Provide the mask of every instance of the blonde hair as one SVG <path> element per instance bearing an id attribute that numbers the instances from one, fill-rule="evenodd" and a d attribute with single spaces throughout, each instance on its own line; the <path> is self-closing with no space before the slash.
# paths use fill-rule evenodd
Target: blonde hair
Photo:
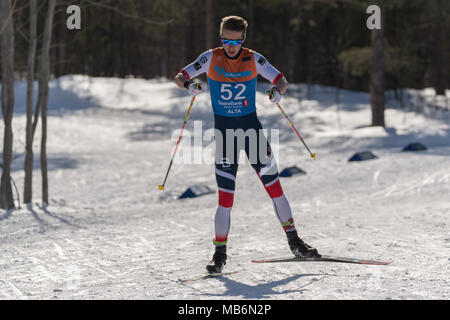
<path id="1" fill-rule="evenodd" d="M 243 18 L 238 16 L 228 16 L 223 18 L 221 23 L 220 26 L 220 33 L 221 37 L 223 35 L 223 31 L 224 29 L 232 31 L 238 31 L 242 32 L 243 38 L 241 39 L 245 40 L 248 26 L 248 22 Z"/>

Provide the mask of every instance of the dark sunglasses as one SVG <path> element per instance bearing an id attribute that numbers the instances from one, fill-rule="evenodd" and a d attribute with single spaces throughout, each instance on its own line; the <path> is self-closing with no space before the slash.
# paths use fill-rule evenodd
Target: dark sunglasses
<path id="1" fill-rule="evenodd" d="M 243 42 L 242 38 L 241 40 L 228 40 L 230 39 L 221 38 L 222 43 L 226 45 L 230 45 L 237 46 L 242 44 Z"/>

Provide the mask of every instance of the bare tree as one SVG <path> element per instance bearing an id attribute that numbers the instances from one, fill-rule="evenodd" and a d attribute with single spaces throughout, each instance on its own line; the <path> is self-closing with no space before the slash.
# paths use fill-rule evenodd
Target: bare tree
<path id="1" fill-rule="evenodd" d="M 431 64 L 431 69 L 433 77 L 433 85 L 438 95 L 445 95 L 445 91 L 447 87 L 446 78 L 446 66 L 445 55 L 447 43 L 447 38 L 445 34 L 445 20 L 444 16 L 445 10 L 445 5 L 443 0 L 437 0 L 430 3 L 430 4 L 434 19 L 433 24 L 434 31 L 433 29 L 431 36 L 432 41 Z"/>
<path id="2" fill-rule="evenodd" d="M 384 34 L 383 30 L 384 26 L 383 15 L 383 9 L 382 7 L 381 16 L 381 29 L 373 29 L 371 32 L 372 54 L 371 77 L 371 83 L 370 87 L 371 95 L 372 121 L 372 126 L 385 126 L 384 112 L 385 108 L 385 99 L 384 95 L 385 85 L 385 74 L 384 51 Z M 380 1 L 376 1 L 378 5 L 381 5 Z"/>
<path id="3" fill-rule="evenodd" d="M 206 0 L 206 48 L 213 48 L 216 42 L 215 40 L 216 38 L 215 25 L 216 27 L 215 15 L 214 0 Z"/>
<path id="4" fill-rule="evenodd" d="M 1 49 L 2 63 L 1 68 L 2 82 L 1 97 L 2 113 L 5 127 L 4 132 L 3 155 L 3 166 L 0 189 L 0 207 L 4 209 L 11 209 L 15 208 L 11 183 L 12 143 L 13 145 L 12 120 L 14 108 L 14 29 L 12 17 L 14 10 L 10 0 L 0 0 L 0 27 Z"/>
<path id="5" fill-rule="evenodd" d="M 37 7 L 36 0 L 30 0 L 30 28 L 29 45 L 27 67 L 27 112 L 26 135 L 26 150 L 24 167 L 25 173 L 24 198 L 24 203 L 30 203 L 32 200 L 32 183 L 33 161 L 33 148 L 32 150 L 33 140 L 32 122 L 33 112 L 33 102 L 34 80 L 35 59 L 37 42 Z"/>
<path id="6" fill-rule="evenodd" d="M 254 0 L 249 0 L 248 3 L 248 21 L 249 25 L 248 30 L 248 38 L 246 41 L 248 42 L 248 46 L 251 47 L 253 46 L 253 40 L 251 40 L 255 37 L 254 30 L 254 21 L 255 23 L 254 15 L 255 9 Z"/>
<path id="7" fill-rule="evenodd" d="M 53 22 L 56 0 L 48 0 L 48 9 L 44 28 L 43 41 L 40 59 L 39 82 L 39 92 L 37 110 L 41 110 L 42 125 L 41 146 L 41 156 L 40 156 L 42 180 L 42 200 L 44 204 L 48 204 L 48 185 L 47 162 L 46 144 L 47 140 L 47 116 L 48 104 L 49 88 L 50 66 L 50 56 L 49 52 L 50 48 Z"/>

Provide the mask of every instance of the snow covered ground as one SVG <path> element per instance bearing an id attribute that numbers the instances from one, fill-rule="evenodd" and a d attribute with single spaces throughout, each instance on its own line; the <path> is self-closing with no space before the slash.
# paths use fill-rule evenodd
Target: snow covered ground
<path id="1" fill-rule="evenodd" d="M 390 266 L 370 266 L 317 262 L 300 263 L 252 264 L 249 260 L 290 255 L 284 235 L 273 210 L 272 203 L 249 164 L 241 165 L 238 175 L 226 270 L 239 272 L 224 278 L 209 279 L 185 284 L 177 283 L 178 278 L 188 278 L 202 273 L 213 252 L 213 226 L 217 197 L 215 193 L 193 199 L 176 199 L 191 185 L 204 184 L 215 188 L 213 163 L 195 164 L 174 164 L 164 192 L 159 191 L 175 142 L 170 136 L 181 127 L 191 97 L 166 80 L 114 79 L 68 76 L 51 81 L 48 152 L 49 158 L 50 206 L 41 206 L 39 159 L 35 159 L 34 204 L 12 212 L 0 211 L 0 299 L 355 299 L 450 299 L 450 113 L 441 112 L 433 117 L 391 109 L 386 110 L 387 129 L 367 127 L 370 122 L 369 96 L 364 93 L 341 91 L 339 107 L 335 103 L 335 89 L 325 87 L 310 87 L 310 100 L 305 99 L 305 85 L 292 85 L 281 103 L 318 159 L 312 161 L 285 120 L 263 93 L 268 84 L 260 84 L 257 100 L 259 117 L 265 129 L 279 129 L 278 163 L 280 170 L 296 164 L 308 174 L 282 179 L 282 186 L 292 206 L 297 227 L 302 237 L 324 254 L 392 261 Z M 14 120 L 14 149 L 13 178 L 21 192 L 23 188 L 23 146 L 25 138 L 25 84 L 19 81 L 16 85 L 16 108 Z M 194 121 L 201 121 L 203 131 L 213 126 L 209 94 L 204 94 L 196 100 L 187 128 L 192 134 Z M 362 162 L 347 162 L 355 152 L 371 150 L 379 159 Z M 418 141 L 430 148 L 426 152 L 408 153 L 400 152 L 406 144 Z M 39 153 L 39 130 L 35 139 L 35 155 Z"/>

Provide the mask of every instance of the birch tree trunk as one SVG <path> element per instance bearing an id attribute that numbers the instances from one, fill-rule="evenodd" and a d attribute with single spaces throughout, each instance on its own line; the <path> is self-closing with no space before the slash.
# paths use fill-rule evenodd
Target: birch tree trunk
<path id="1" fill-rule="evenodd" d="M 41 155 L 40 159 L 41 163 L 42 185 L 42 199 L 43 203 L 48 205 L 48 185 L 47 162 L 46 144 L 47 140 L 47 117 L 48 103 L 49 89 L 50 65 L 50 56 L 49 52 L 51 41 L 53 21 L 56 2 L 56 0 L 48 0 L 48 9 L 44 29 L 42 51 L 40 59 L 39 91 L 40 95 L 42 95 L 40 100 L 41 106 L 42 127 L 41 144 Z"/>
<path id="2" fill-rule="evenodd" d="M 30 0 L 30 27 L 29 45 L 27 67 L 27 112 L 26 135 L 26 147 L 24 169 L 25 173 L 24 196 L 24 203 L 30 203 L 32 200 L 32 183 L 33 161 L 33 151 L 32 147 L 33 143 L 32 125 L 33 109 L 34 74 L 36 49 L 37 43 L 37 9 L 36 0 Z"/>
<path id="3" fill-rule="evenodd" d="M 0 27 L 3 31 L 0 36 L 1 46 L 1 68 L 2 82 L 1 97 L 2 113 L 5 127 L 4 131 L 3 152 L 3 168 L 1 177 L 0 194 L 0 207 L 4 209 L 11 209 L 15 208 L 10 177 L 11 171 L 13 135 L 12 130 L 12 120 L 14 108 L 14 36 L 13 19 L 12 17 L 14 8 L 11 5 L 11 0 L 0 0 Z"/>
<path id="4" fill-rule="evenodd" d="M 385 126 L 384 112 L 385 108 L 385 99 L 384 95 L 385 85 L 385 76 L 384 53 L 384 34 L 383 30 L 384 26 L 383 15 L 383 9 L 382 7 L 381 18 L 381 29 L 373 29 L 371 32 L 372 54 L 371 77 L 371 88 L 370 86 L 371 96 L 372 122 L 372 126 Z"/>

